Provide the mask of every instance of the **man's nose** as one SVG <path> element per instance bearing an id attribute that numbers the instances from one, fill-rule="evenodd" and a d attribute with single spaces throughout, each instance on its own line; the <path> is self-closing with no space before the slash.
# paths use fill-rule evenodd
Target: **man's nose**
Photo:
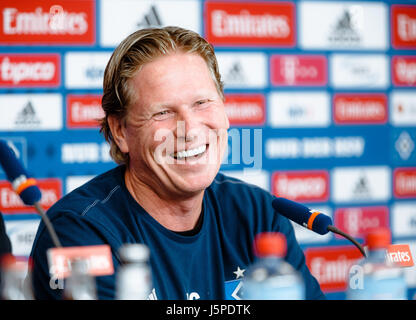
<path id="1" fill-rule="evenodd" d="M 198 133 L 197 130 L 199 122 L 199 120 L 197 116 L 191 111 L 193 110 L 186 109 L 180 111 L 177 120 L 176 128 L 177 138 L 182 139 L 187 142 L 190 141 L 194 140 Z"/>

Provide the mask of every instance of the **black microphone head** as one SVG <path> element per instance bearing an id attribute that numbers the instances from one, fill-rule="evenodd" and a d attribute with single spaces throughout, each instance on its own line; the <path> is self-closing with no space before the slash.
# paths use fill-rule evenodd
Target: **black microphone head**
<path id="1" fill-rule="evenodd" d="M 290 220 L 295 222 L 313 231 L 323 235 L 329 232 L 328 226 L 332 225 L 332 219 L 316 210 L 311 210 L 307 207 L 299 203 L 283 198 L 275 198 L 272 202 L 272 206 L 276 211 Z"/>
<path id="2" fill-rule="evenodd" d="M 329 232 L 328 228 L 331 224 L 332 226 L 332 219 L 328 216 L 319 212 L 316 216 L 312 223 L 312 230 L 318 233 L 319 234 L 323 235 Z"/>
<path id="3" fill-rule="evenodd" d="M 8 180 L 12 182 L 17 178 L 22 175 L 27 176 L 26 172 L 19 162 L 15 152 L 12 148 L 8 143 L 8 142 L 4 140 L 0 140 L 0 163 L 4 170 Z"/>
<path id="4" fill-rule="evenodd" d="M 0 163 L 4 170 L 6 174 L 7 178 L 12 184 L 14 190 L 18 193 L 22 200 L 26 205 L 33 205 L 41 199 L 41 193 L 39 189 L 36 184 L 36 180 L 33 178 L 29 178 L 28 174 L 18 159 L 14 151 L 8 144 L 5 140 L 0 140 Z"/>
<path id="5" fill-rule="evenodd" d="M 37 185 L 36 186 L 35 181 L 32 185 L 30 181 L 23 189 L 19 192 L 18 193 L 24 204 L 29 205 L 33 205 L 41 200 L 41 192 Z M 35 180 L 33 179 L 30 179 L 27 181 L 31 180 Z"/>

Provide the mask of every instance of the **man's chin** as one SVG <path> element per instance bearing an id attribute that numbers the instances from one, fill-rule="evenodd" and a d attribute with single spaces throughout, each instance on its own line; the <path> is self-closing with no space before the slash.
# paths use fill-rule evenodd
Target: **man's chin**
<path id="1" fill-rule="evenodd" d="M 190 174 L 180 175 L 173 178 L 172 177 L 172 181 L 178 191 L 182 191 L 183 194 L 189 193 L 189 195 L 197 193 L 203 191 L 210 186 L 216 175 L 216 172 L 213 171 L 209 173 L 206 172 L 204 173 L 199 172 L 198 174 Z"/>

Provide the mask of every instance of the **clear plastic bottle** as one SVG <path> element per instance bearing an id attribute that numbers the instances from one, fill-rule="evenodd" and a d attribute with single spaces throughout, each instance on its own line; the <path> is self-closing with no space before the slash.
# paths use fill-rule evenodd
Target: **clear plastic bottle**
<path id="1" fill-rule="evenodd" d="M 249 267 L 243 280 L 242 292 L 242 298 L 246 300 L 301 300 L 305 299 L 305 289 L 302 276 L 288 263 L 284 259 L 286 252 L 286 239 L 283 234 L 275 232 L 267 232 L 257 235 L 254 244 L 255 252 L 259 259 Z"/>
<path id="2" fill-rule="evenodd" d="M 407 288 L 403 270 L 388 260 L 387 255 L 387 249 L 391 242 L 391 234 L 389 229 L 385 228 L 377 228 L 368 233 L 366 237 L 366 242 L 368 250 L 367 257 L 361 260 L 350 268 L 346 298 L 348 300 L 403 300 L 407 299 Z"/>
<path id="3" fill-rule="evenodd" d="M 149 264 L 149 250 L 147 246 L 143 244 L 124 244 L 119 250 L 119 255 L 122 261 L 122 264 L 117 272 L 116 281 L 116 300 L 144 300 L 148 299 L 152 289 L 152 279 L 151 270 Z"/>
<path id="4" fill-rule="evenodd" d="M 74 259 L 71 263 L 71 274 L 65 282 L 64 293 L 63 300 L 97 300 L 95 277 L 91 276 L 88 272 L 88 264 L 87 260 L 83 259 Z"/>
<path id="5" fill-rule="evenodd" d="M 18 259 L 11 254 L 8 254 L 2 257 L 1 270 L 2 275 L 1 278 L 1 299 L 6 300 L 34 300 L 33 292 L 31 284 L 31 261 L 29 260 Z"/>

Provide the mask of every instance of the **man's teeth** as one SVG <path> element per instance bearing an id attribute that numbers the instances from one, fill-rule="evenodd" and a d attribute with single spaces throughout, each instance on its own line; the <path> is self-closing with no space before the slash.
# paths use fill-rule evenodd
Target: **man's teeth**
<path id="1" fill-rule="evenodd" d="M 206 145 L 203 145 L 197 148 L 184 151 L 181 151 L 174 154 L 174 157 L 181 159 L 183 158 L 195 156 L 203 153 L 206 149 Z"/>

